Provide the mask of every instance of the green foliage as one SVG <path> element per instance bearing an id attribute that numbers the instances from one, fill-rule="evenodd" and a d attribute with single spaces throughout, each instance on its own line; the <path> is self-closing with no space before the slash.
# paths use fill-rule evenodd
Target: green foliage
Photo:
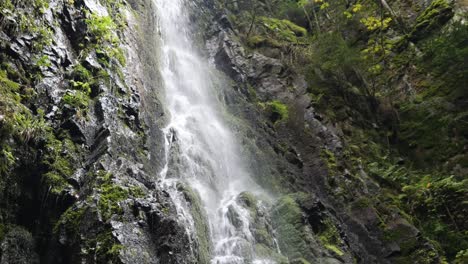
<path id="1" fill-rule="evenodd" d="M 468 263 L 468 249 L 464 250 L 462 250 L 458 252 L 455 259 L 454 264 L 461 264 Z"/>
<path id="2" fill-rule="evenodd" d="M 454 140 L 454 132 L 463 133 L 464 121 L 467 121 L 466 114 L 454 112 L 452 104 L 441 97 L 429 98 L 422 102 L 409 103 L 403 104 L 400 108 L 400 118 L 401 120 L 399 136 L 402 142 L 400 149 L 412 156 L 418 165 L 434 166 L 434 161 L 438 164 L 447 160 L 448 157 L 451 157 L 462 151 L 463 143 L 467 141 L 462 137 L 457 138 L 458 142 Z"/>
<path id="3" fill-rule="evenodd" d="M 134 187 L 130 187 L 129 189 L 129 193 L 132 197 L 139 198 L 145 197 L 145 193 L 142 188 L 135 186 Z"/>
<path id="4" fill-rule="evenodd" d="M 388 17 L 386 18 L 381 19 L 381 18 L 371 16 L 369 17 L 363 18 L 360 20 L 362 24 L 363 24 L 366 26 L 367 30 L 371 31 L 380 30 L 384 30 L 388 28 L 392 19 Z"/>
<path id="5" fill-rule="evenodd" d="M 318 81 L 313 68 L 318 68 L 323 71 L 323 74 L 332 80 L 352 72 L 355 67 L 359 67 L 362 60 L 357 49 L 350 46 L 343 38 L 340 34 L 334 33 L 325 33 L 315 38 L 312 48 L 312 57 L 311 59 L 312 63 L 309 67 L 307 74 L 308 79 L 312 82 L 314 81 Z"/>
<path id="6" fill-rule="evenodd" d="M 468 62 L 466 59 L 468 56 L 468 25 L 458 21 L 453 23 L 451 28 L 440 35 L 427 41 L 423 47 L 424 55 L 420 60 L 420 65 L 436 76 L 434 83 L 430 88 L 423 91 L 423 96 L 428 96 L 447 95 L 453 98 L 468 97 L 468 91 L 465 84 L 468 83 Z"/>
<path id="7" fill-rule="evenodd" d="M 368 165 L 368 169 L 369 173 L 372 177 L 377 179 L 386 186 L 396 189 L 401 189 L 401 193 L 394 202 L 397 205 L 411 215 L 417 227 L 429 238 L 439 243 L 446 256 L 453 259 L 458 251 L 468 247 L 468 234 L 462 230 L 464 223 L 464 216 L 468 213 L 466 208 L 466 198 L 468 187 L 468 180 L 435 173 L 430 174 L 419 171 L 408 169 L 391 162 L 387 159 L 383 159 L 378 163 L 375 162 Z M 390 238 L 394 238 L 398 239 L 400 235 L 392 233 Z"/>
<path id="8" fill-rule="evenodd" d="M 44 19 L 41 19 L 46 11 L 49 7 L 49 1 L 45 0 L 32 0 L 31 3 L 34 9 L 34 13 L 27 13 L 28 8 L 15 8 L 16 4 L 20 6 L 23 4 L 17 1 L 13 4 L 11 0 L 2 0 L 0 4 L 0 14 L 4 17 L 8 17 L 8 19 L 2 20 L 2 24 L 0 28 L 7 30 L 7 33 L 14 36 L 23 33 L 27 33 L 33 35 L 32 50 L 36 54 L 42 51 L 44 47 L 52 44 L 53 40 L 52 38 L 53 34 L 52 30 L 47 24 Z"/>
<path id="9" fill-rule="evenodd" d="M 467 206 L 468 202 L 466 199 L 468 192 L 468 179 L 457 179 L 453 176 L 436 178 L 430 175 L 426 175 L 419 180 L 411 184 L 405 185 L 402 189 L 404 195 L 400 198 L 411 206 L 412 212 L 417 214 L 422 220 L 421 225 L 430 237 L 441 242 L 442 247 L 449 257 L 454 257 L 457 252 L 468 247 L 468 235 L 459 229 L 465 225 L 466 216 L 468 212 Z"/>

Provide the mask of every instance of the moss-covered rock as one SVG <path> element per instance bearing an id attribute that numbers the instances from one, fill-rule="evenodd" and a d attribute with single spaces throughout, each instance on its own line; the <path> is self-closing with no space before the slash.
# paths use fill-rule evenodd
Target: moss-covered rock
<path id="1" fill-rule="evenodd" d="M 268 17 L 260 17 L 260 22 L 269 32 L 275 36 L 281 41 L 293 42 L 294 43 L 299 41 L 298 37 L 305 37 L 307 34 L 307 30 L 304 28 L 299 26 L 288 20 L 284 19 L 282 20 L 274 18 Z"/>
<path id="2" fill-rule="evenodd" d="M 292 196 L 283 196 L 278 201 L 272 210 L 273 226 L 278 237 L 279 246 L 282 253 L 290 259 L 303 258 L 307 260 L 314 259 L 310 249 L 310 243 L 308 235 L 310 231 L 308 231 L 304 222 L 303 213 L 298 204 Z"/>
<path id="3" fill-rule="evenodd" d="M 325 219 L 323 225 L 324 223 L 324 227 L 322 231 L 318 234 L 319 238 L 319 239 L 324 247 L 338 256 L 342 256 L 345 254 L 344 253 L 340 247 L 340 246 L 342 242 L 338 229 L 336 227 L 330 219 Z"/>
<path id="4" fill-rule="evenodd" d="M 283 122 L 281 121 L 286 121 L 289 117 L 289 109 L 287 105 L 277 100 L 273 100 L 275 101 L 271 101 L 263 103 L 259 103 L 260 107 L 266 112 L 271 122 L 276 123 Z"/>
<path id="5" fill-rule="evenodd" d="M 177 187 L 184 194 L 185 198 L 190 205 L 190 209 L 192 217 L 194 222 L 198 245 L 197 260 L 198 258 L 199 263 L 208 263 L 211 258 L 211 248 L 210 231 L 207 223 L 207 219 L 205 213 L 199 194 L 192 190 L 189 186 L 179 183 Z"/>
<path id="6" fill-rule="evenodd" d="M 444 25 L 449 19 L 451 19 L 454 13 L 453 10 L 453 3 L 448 0 L 434 0 L 418 17 L 416 20 L 416 24 L 413 29 L 411 33 L 411 39 L 417 40 L 428 36 L 434 30 L 438 29 Z"/>

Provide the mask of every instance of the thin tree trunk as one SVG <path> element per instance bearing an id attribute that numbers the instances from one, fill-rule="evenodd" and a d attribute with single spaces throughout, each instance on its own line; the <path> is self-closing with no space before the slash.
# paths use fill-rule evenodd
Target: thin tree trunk
<path id="1" fill-rule="evenodd" d="M 405 32 L 407 31 L 407 30 L 406 26 L 404 22 L 399 15 L 397 15 L 389 5 L 386 0 L 379 0 L 380 3 L 390 14 L 400 25 Z"/>
<path id="2" fill-rule="evenodd" d="M 254 9 L 253 12 L 251 21 L 250 25 L 246 38 L 248 39 L 253 29 L 254 23 L 255 25 L 256 15 L 256 9 Z"/>
<path id="3" fill-rule="evenodd" d="M 309 26 L 312 30 L 313 27 L 312 22 L 310 16 L 305 7 L 305 5 L 302 6 L 305 16 L 306 14 L 307 21 L 308 19 Z M 320 34 L 321 31 L 319 22 L 317 16 L 316 11 L 315 13 L 314 5 L 312 9 L 313 10 L 314 18 L 316 23 L 317 31 Z"/>

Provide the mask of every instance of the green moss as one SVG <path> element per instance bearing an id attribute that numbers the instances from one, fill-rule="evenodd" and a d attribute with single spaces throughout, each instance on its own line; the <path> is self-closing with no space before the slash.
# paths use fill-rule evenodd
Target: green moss
<path id="1" fill-rule="evenodd" d="M 325 163 L 328 169 L 328 174 L 329 176 L 333 176 L 337 175 L 338 171 L 338 166 L 336 158 L 334 154 L 334 153 L 327 149 L 323 149 L 320 156 Z"/>
<path id="2" fill-rule="evenodd" d="M 254 249 L 256 257 L 269 259 L 270 260 L 274 260 L 276 264 L 277 263 L 280 264 L 284 264 L 289 263 L 288 259 L 285 257 L 276 252 L 277 251 L 270 248 L 269 248 L 262 244 L 255 244 Z"/>
<path id="3" fill-rule="evenodd" d="M 78 151 L 74 143 L 66 136 L 60 139 L 50 132 L 47 134 L 45 150 L 45 156 L 42 162 L 47 168 L 42 180 L 50 189 L 51 193 L 58 195 L 63 192 L 63 190 L 69 186 L 67 179 L 74 173 L 74 167 L 76 156 Z"/>
<path id="4" fill-rule="evenodd" d="M 41 67 L 50 67 L 52 65 L 48 56 L 46 55 L 44 55 L 40 57 L 36 62 L 36 66 Z"/>
<path id="5" fill-rule="evenodd" d="M 4 14 L 4 10 L 8 10 L 11 11 L 15 8 L 11 1 L 12 0 L 5 0 L 1 2 L 0 3 L 0 13 L 3 14 Z"/>
<path id="6" fill-rule="evenodd" d="M 289 117 L 289 111 L 288 106 L 284 104 L 277 100 L 276 100 L 264 103 L 259 103 L 260 107 L 261 107 L 270 114 L 270 120 L 275 123 L 281 122 L 287 120 Z"/>
<path id="7" fill-rule="evenodd" d="M 98 204 L 99 210 L 104 220 L 108 220 L 114 215 L 119 215 L 123 214 L 123 210 L 118 203 L 128 198 L 129 194 L 127 190 L 123 189 L 123 188 L 112 183 L 105 183 L 100 186 L 100 196 Z"/>
<path id="8" fill-rule="evenodd" d="M 108 16 L 100 16 L 97 14 L 91 13 L 87 19 L 85 20 L 88 27 L 88 31 L 93 40 L 99 43 L 109 42 L 112 43 L 119 42 L 114 32 L 117 28 L 117 27 L 112 18 Z"/>
<path id="9" fill-rule="evenodd" d="M 84 94 L 89 96 L 89 95 L 91 92 L 91 87 L 89 83 L 85 82 L 77 81 L 73 81 L 72 79 L 71 84 L 73 88 L 74 89 L 78 90 L 84 93 Z"/>
<path id="10" fill-rule="evenodd" d="M 144 193 L 143 189 L 137 186 L 134 186 L 129 188 L 129 192 L 132 197 L 139 198 L 145 197 L 145 193 Z"/>
<path id="11" fill-rule="evenodd" d="M 340 249 L 339 244 L 341 244 L 342 243 L 340 235 L 338 230 L 331 220 L 326 218 L 323 222 L 324 228 L 318 235 L 321 242 L 324 247 L 330 251 L 331 251 L 340 256 L 344 255 L 344 252 Z"/>
<path id="12" fill-rule="evenodd" d="M 253 194 L 250 192 L 243 192 L 237 197 L 238 202 L 242 203 L 245 208 L 249 210 L 250 216 L 252 219 L 256 219 L 257 217 L 257 205 L 258 201 L 254 194 Z"/>
<path id="13" fill-rule="evenodd" d="M 416 24 L 411 33 L 411 39 L 419 39 L 427 36 L 431 31 L 439 28 L 447 22 L 453 15 L 453 8 L 451 4 L 446 0 L 434 0 L 423 12 L 416 20 Z"/>
<path id="14" fill-rule="evenodd" d="M 68 185 L 68 183 L 61 174 L 56 173 L 58 172 L 53 171 L 47 173 L 43 175 L 43 183 L 50 187 L 50 191 L 51 193 L 56 195 L 60 195 Z"/>
<path id="15" fill-rule="evenodd" d="M 56 233 L 58 232 L 60 227 L 63 226 L 68 235 L 74 236 L 78 234 L 80 228 L 81 222 L 83 219 L 85 211 L 86 213 L 86 208 L 84 207 L 75 207 L 75 206 L 68 209 L 61 215 L 59 220 L 55 226 L 54 228 L 54 232 Z"/>
<path id="16" fill-rule="evenodd" d="M 283 45 L 278 41 L 272 38 L 265 37 L 260 35 L 253 35 L 255 36 L 250 36 L 247 40 L 247 45 L 252 48 L 266 47 L 281 48 Z"/>
<path id="17" fill-rule="evenodd" d="M 49 1 L 47 0 L 34 0 L 33 3 L 33 5 L 36 11 L 39 15 L 43 15 L 49 7 Z"/>
<path id="18" fill-rule="evenodd" d="M 283 20 L 267 17 L 260 17 L 260 21 L 263 26 L 268 29 L 269 32 L 277 37 L 279 40 L 291 42 L 297 42 L 299 41 L 298 37 L 305 37 L 307 34 L 307 30 L 299 26 L 288 20 L 283 19 Z"/>
<path id="19" fill-rule="evenodd" d="M 413 237 L 411 237 L 412 231 L 410 227 L 401 225 L 402 226 L 398 226 L 391 229 L 386 228 L 384 231 L 384 241 L 397 243 L 400 247 L 403 255 L 407 255 L 412 252 L 417 244 L 417 238 Z"/>
<path id="20" fill-rule="evenodd" d="M 310 243 L 308 236 L 308 232 L 303 221 L 302 211 L 296 201 L 290 196 L 284 196 L 279 199 L 272 212 L 273 225 L 278 238 L 278 241 L 282 254 L 286 256 L 290 259 L 300 258 L 313 259 L 313 256 L 309 247 Z"/>
<path id="21" fill-rule="evenodd" d="M 344 253 L 340 248 L 335 245 L 330 244 L 326 244 L 324 245 L 326 249 L 333 252 L 337 255 L 340 256 L 344 255 Z"/>
<path id="22" fill-rule="evenodd" d="M 0 153 L 0 175 L 5 175 L 12 170 L 16 162 L 14 155 L 11 148 L 7 145 L 3 145 L 5 146 L 1 146 L 2 149 Z"/>
<path id="23" fill-rule="evenodd" d="M 88 83 L 92 81 L 93 78 L 92 73 L 81 64 L 76 64 L 73 69 L 72 76 L 75 81 L 84 82 Z"/>
<path id="24" fill-rule="evenodd" d="M 11 93 L 15 93 L 19 92 L 20 86 L 20 84 L 10 80 L 7 75 L 7 72 L 3 70 L 0 70 L 0 93 L 5 94 Z"/>
<path id="25" fill-rule="evenodd" d="M 125 55 L 122 49 L 117 47 L 115 47 L 108 50 L 107 53 L 110 58 L 114 58 L 121 64 L 119 65 L 125 66 L 126 64 L 126 60 Z"/>
<path id="26" fill-rule="evenodd" d="M 17 139 L 25 145 L 31 141 L 37 141 L 45 136 L 50 130 L 50 128 L 44 119 L 44 118 L 41 114 L 37 117 L 32 116 L 28 111 L 23 113 L 14 113 L 12 123 L 13 121 L 13 128 L 14 134 Z"/>
<path id="27" fill-rule="evenodd" d="M 357 201 L 352 204 L 353 208 L 362 209 L 369 208 L 371 206 L 371 202 L 369 198 L 365 197 L 362 197 L 357 200 Z"/>
<path id="28" fill-rule="evenodd" d="M 90 99 L 86 92 L 80 91 L 69 91 L 63 96 L 62 101 L 63 103 L 72 107 L 83 110 L 87 109 Z"/>
<path id="29" fill-rule="evenodd" d="M 118 243 L 114 237 L 111 231 L 103 231 L 97 235 L 96 240 L 91 243 L 95 250 L 95 253 L 98 259 L 98 262 L 103 263 L 119 263 L 119 257 L 120 253 L 124 248 L 124 246 Z"/>

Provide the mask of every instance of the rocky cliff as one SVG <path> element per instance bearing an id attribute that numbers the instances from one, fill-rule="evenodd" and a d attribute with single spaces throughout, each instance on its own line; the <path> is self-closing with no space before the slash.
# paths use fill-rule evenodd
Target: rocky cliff
<path id="1" fill-rule="evenodd" d="M 387 83 L 398 90 L 401 106 L 385 109 L 386 101 L 373 94 L 355 91 L 370 81 L 356 69 L 334 72 L 340 65 L 317 65 L 319 50 L 309 50 L 317 43 L 340 50 L 321 39 L 308 39 L 338 29 L 332 28 L 334 12 L 345 12 L 340 9 L 319 13 L 314 23 L 303 23 L 279 13 L 280 6 L 271 1 L 233 1 L 198 0 L 190 2 L 193 26 L 200 48 L 218 70 L 221 81 L 219 95 L 233 118 L 229 122 L 244 150 L 245 158 L 257 181 L 277 197 L 276 203 L 270 205 L 271 227 L 275 232 L 284 263 L 443 263 L 448 259 L 466 260 L 466 171 L 462 149 L 466 147 L 465 92 L 453 99 L 446 94 L 435 102 L 438 87 L 426 87 L 428 80 L 454 77 L 418 72 L 416 63 L 406 61 L 396 69 L 383 69 L 394 75 L 371 79 L 376 83 Z M 158 21 L 152 0 L 35 0 L 28 3 L 18 0 L 5 0 L 0 3 L 0 174 L 0 263 L 203 263 L 202 238 L 191 238 L 177 219 L 177 211 L 167 192 L 160 188 L 157 177 L 162 168 L 164 138 L 161 131 L 166 120 L 158 62 Z M 463 14 L 463 5 L 458 9 L 450 2 L 436 0 L 431 3 L 391 3 L 396 24 L 384 34 L 398 42 L 391 48 L 396 61 L 410 54 L 430 53 L 418 46 L 418 41 L 434 34 Z M 447 127 L 450 150 L 432 159 L 442 149 L 424 122 L 413 124 L 435 104 L 434 125 L 438 130 L 446 112 L 460 125 Z M 348 20 L 340 29 L 347 42 L 367 43 L 374 36 L 354 27 L 356 21 Z M 260 248 L 270 255 L 271 241 L 260 226 L 252 226 Z M 434 176 L 441 167 L 434 166 L 427 170 L 411 167 L 413 161 L 423 166 L 432 160 L 441 165 L 452 162 L 439 178 Z M 427 231 L 437 224 L 447 233 L 457 233 L 436 239 L 437 234 Z M 466 84 L 466 76 L 461 72 L 452 87 Z M 251 201 L 247 195 L 244 202 L 252 211 L 261 212 Z M 346 4 L 346 12 L 353 13 L 358 2 Z M 201 210 L 194 197 L 187 194 L 197 211 Z M 426 218 L 426 209 L 439 216 Z M 431 88 L 426 97 L 416 97 Z M 416 11 L 406 11 L 406 5 L 414 7 Z M 439 203 L 442 198 L 454 204 Z M 399 32 L 404 32 L 405 38 L 401 41 Z M 453 48 L 462 50 L 457 41 Z M 334 92 L 345 86 L 346 91 Z M 456 250 L 446 249 L 457 244 Z"/>

